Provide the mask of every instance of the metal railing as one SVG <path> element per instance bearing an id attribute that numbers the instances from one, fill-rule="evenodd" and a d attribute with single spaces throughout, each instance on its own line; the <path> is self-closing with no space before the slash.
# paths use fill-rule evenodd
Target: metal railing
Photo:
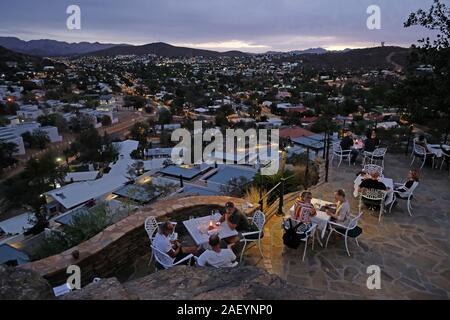
<path id="1" fill-rule="evenodd" d="M 283 214 L 284 199 L 285 187 L 285 182 L 295 176 L 295 174 L 285 178 L 281 178 L 281 181 L 278 183 L 267 192 L 263 195 L 260 195 L 259 206 L 260 204 L 261 211 L 263 211 L 263 207 L 264 199 L 267 199 L 271 194 L 277 190 L 278 190 L 279 194 L 279 203 L 277 212 L 278 216 Z M 260 186 L 260 190 L 262 190 L 262 186 Z"/>

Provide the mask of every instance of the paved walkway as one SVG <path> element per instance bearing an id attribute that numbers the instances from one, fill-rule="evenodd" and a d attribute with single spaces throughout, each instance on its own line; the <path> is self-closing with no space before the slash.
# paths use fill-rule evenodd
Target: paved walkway
<path id="1" fill-rule="evenodd" d="M 401 202 L 390 214 L 386 214 L 379 223 L 376 215 L 365 209 L 360 225 L 363 229 L 363 234 L 359 237 L 360 247 L 356 247 L 355 241 L 349 240 L 350 258 L 346 253 L 343 238 L 331 238 L 327 249 L 316 245 L 314 252 L 309 246 L 305 261 L 302 263 L 303 243 L 298 250 L 285 249 L 282 243 L 282 231 L 280 227 L 281 217 L 272 217 L 266 225 L 263 246 L 264 259 L 255 247 L 250 248 L 244 257 L 246 264 L 257 265 L 279 275 L 288 281 L 304 287 L 326 291 L 325 297 L 331 299 L 450 299 L 450 177 L 448 172 L 423 168 L 422 179 L 416 193 L 416 199 L 413 203 L 413 218 L 408 215 L 405 202 Z M 349 166 L 343 163 L 338 170 L 335 163 L 331 170 L 329 182 L 314 189 L 312 196 L 326 200 L 333 200 L 333 190 L 344 187 L 351 205 L 352 212 L 356 212 L 359 203 L 352 195 L 354 178 L 360 167 Z M 386 158 L 385 176 L 401 182 L 407 174 L 410 159 L 403 155 L 391 155 Z M 365 284 L 369 275 L 365 272 L 370 265 L 378 265 L 381 269 L 381 290 L 369 290 Z M 285 207 L 287 209 L 293 204 L 288 202 Z"/>

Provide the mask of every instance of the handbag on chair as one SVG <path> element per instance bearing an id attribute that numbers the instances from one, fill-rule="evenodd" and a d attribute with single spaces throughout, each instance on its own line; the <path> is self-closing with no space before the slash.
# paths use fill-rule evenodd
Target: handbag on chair
<path id="1" fill-rule="evenodd" d="M 287 230 L 285 227 L 285 232 L 283 236 L 283 244 L 288 247 L 292 249 L 296 249 L 298 248 L 300 244 L 302 239 L 306 237 L 306 232 L 308 228 L 304 232 L 300 233 L 297 233 L 297 230 L 301 225 L 303 230 L 307 225 L 303 223 L 299 223 L 293 227 L 292 223 L 292 219 L 288 219 L 289 223 L 289 227 Z"/>

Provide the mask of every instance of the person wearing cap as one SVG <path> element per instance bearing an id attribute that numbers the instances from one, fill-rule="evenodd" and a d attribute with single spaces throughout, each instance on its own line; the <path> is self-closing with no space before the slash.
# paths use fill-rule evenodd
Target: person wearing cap
<path id="1" fill-rule="evenodd" d="M 254 231 L 250 229 L 250 223 L 247 218 L 245 214 L 244 214 L 236 208 L 232 202 L 227 202 L 225 205 L 225 210 L 221 217 L 220 222 L 228 223 L 227 224 L 231 230 L 235 230 L 241 234 L 242 233 L 248 231 Z M 240 235 L 238 236 L 232 237 L 224 239 L 228 244 L 236 243 L 241 239 Z"/>
<path id="2" fill-rule="evenodd" d="M 172 234 L 174 226 L 170 221 L 166 221 L 159 225 L 158 231 L 153 241 L 153 245 L 159 250 L 172 258 L 172 262 L 175 263 L 180 260 L 186 257 L 187 255 L 192 254 L 196 255 L 199 248 L 195 247 L 187 247 L 183 246 L 177 241 L 170 241 L 170 234 Z M 188 260 L 184 263 L 187 264 Z"/>

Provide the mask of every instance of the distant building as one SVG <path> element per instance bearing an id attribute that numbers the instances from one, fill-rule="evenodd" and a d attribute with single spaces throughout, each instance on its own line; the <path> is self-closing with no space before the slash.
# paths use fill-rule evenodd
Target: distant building
<path id="1" fill-rule="evenodd" d="M 280 110 L 283 110 L 288 113 L 292 112 L 296 112 L 301 113 L 307 111 L 307 109 L 303 104 L 293 105 L 290 103 L 278 103 L 276 107 Z"/>
<path id="2" fill-rule="evenodd" d="M 0 264 L 4 265 L 13 266 L 21 265 L 30 262 L 30 259 L 27 254 L 22 251 L 21 251 L 6 243 L 0 245 Z"/>
<path id="3" fill-rule="evenodd" d="M 113 95 L 111 94 L 107 95 L 100 96 L 100 97 L 99 101 L 100 105 L 107 105 L 114 104 L 116 101 Z"/>
<path id="4" fill-rule="evenodd" d="M 46 126 L 42 127 L 39 123 L 35 122 L 28 122 L 15 125 L 11 125 L 7 127 L 0 127 L 0 140 L 3 140 L 7 142 L 11 142 L 17 144 L 18 150 L 15 155 L 25 155 L 25 149 L 23 141 L 22 136 L 26 131 L 32 133 L 37 130 L 41 130 L 45 132 L 49 138 L 51 143 L 58 142 L 62 141 L 62 136 L 59 135 L 58 128 L 53 126 Z"/>
<path id="5" fill-rule="evenodd" d="M 36 105 L 22 105 L 16 113 L 21 119 L 28 120 L 35 120 L 40 116 L 44 114 L 42 110 Z"/>

